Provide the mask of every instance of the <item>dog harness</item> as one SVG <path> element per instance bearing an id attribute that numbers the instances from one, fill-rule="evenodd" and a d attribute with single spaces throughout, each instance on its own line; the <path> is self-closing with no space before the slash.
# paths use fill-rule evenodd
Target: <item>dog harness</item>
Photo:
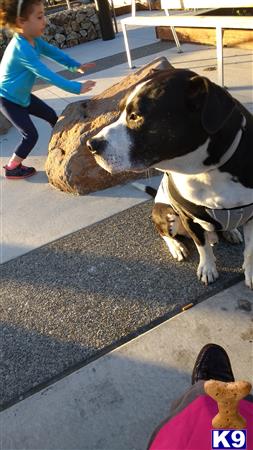
<path id="1" fill-rule="evenodd" d="M 202 221 L 210 222 L 210 218 L 212 218 L 216 225 L 216 229 L 222 231 L 232 230 L 246 223 L 249 219 L 253 217 L 253 203 L 246 205 L 238 207 L 227 209 L 225 208 L 221 209 L 217 209 L 209 208 L 204 206 L 196 205 L 182 197 L 176 188 L 171 176 L 167 172 L 164 178 L 166 179 L 167 189 L 169 193 L 169 198 L 171 202 L 171 206 L 177 211 L 182 208 L 189 215 Z"/>
<path id="2" fill-rule="evenodd" d="M 185 211 L 189 215 L 202 221 L 210 222 L 210 218 L 213 218 L 212 222 L 215 222 L 217 230 L 223 231 L 232 230 L 245 223 L 253 217 L 253 203 L 239 207 L 227 209 L 226 208 L 220 209 L 214 209 L 203 206 L 197 205 L 183 198 L 176 188 L 171 176 L 166 172 L 163 177 L 156 195 L 155 203 L 163 203 L 172 206 L 176 213 L 180 214 L 180 209 Z"/>
<path id="3" fill-rule="evenodd" d="M 182 197 L 177 189 L 169 172 L 165 172 L 155 198 L 155 203 L 163 203 L 172 206 L 176 213 L 179 214 L 181 209 L 189 216 L 209 223 L 211 217 L 211 223 L 215 223 L 216 229 L 222 231 L 232 230 L 245 223 L 253 217 L 253 203 L 233 208 L 228 208 L 216 209 L 206 207 L 201 205 L 197 205 Z M 242 135 L 244 122 L 240 130 Z M 231 148 L 228 151 L 231 158 Z M 226 158 L 226 162 L 230 158 Z M 224 164 L 224 159 L 222 164 Z M 235 148 L 233 152 L 234 154 Z"/>

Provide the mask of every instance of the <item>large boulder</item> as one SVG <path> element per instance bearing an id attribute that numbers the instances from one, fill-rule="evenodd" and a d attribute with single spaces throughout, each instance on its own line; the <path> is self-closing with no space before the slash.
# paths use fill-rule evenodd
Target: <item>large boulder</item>
<path id="1" fill-rule="evenodd" d="M 105 126 L 110 124 L 119 117 L 118 103 L 124 97 L 129 88 L 131 88 L 154 70 L 162 70 L 172 67 L 165 57 L 157 59 L 133 73 L 100 94 L 89 100 L 75 102 L 68 105 L 62 113 L 53 131 L 49 146 L 46 164 L 46 172 L 48 177 L 49 183 L 60 190 L 74 194 L 85 194 L 120 184 L 132 179 L 140 178 L 141 174 L 127 173 L 112 175 L 96 164 L 95 160 L 86 147 L 86 142 L 90 137 L 95 135 Z"/>
<path id="2" fill-rule="evenodd" d="M 12 125 L 2 113 L 0 111 L 0 135 L 5 134 L 6 134 L 9 129 Z"/>

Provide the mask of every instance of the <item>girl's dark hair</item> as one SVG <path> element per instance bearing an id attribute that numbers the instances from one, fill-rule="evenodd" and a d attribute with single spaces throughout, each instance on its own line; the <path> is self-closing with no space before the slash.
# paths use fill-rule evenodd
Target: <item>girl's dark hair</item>
<path id="1" fill-rule="evenodd" d="M 18 0 L 0 0 L 0 28 L 7 28 L 14 31 L 17 27 L 16 22 L 17 16 Z M 20 12 L 20 17 L 27 19 L 31 13 L 35 4 L 43 3 L 43 0 L 23 0 Z"/>

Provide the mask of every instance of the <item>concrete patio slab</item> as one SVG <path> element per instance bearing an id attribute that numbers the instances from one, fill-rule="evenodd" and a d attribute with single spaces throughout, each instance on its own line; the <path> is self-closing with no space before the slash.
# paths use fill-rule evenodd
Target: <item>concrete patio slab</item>
<path id="1" fill-rule="evenodd" d="M 239 283 L 150 331 L 83 368 L 1 413 L 2 449 L 7 450 L 60 450 L 128 450 L 132 449 L 141 450 L 145 449 L 152 431 L 168 414 L 170 403 L 184 392 L 190 384 L 190 377 L 196 357 L 203 345 L 213 342 L 223 346 L 229 354 L 236 379 L 252 380 L 253 369 L 252 348 L 252 321 L 253 299 L 249 290 Z M 248 311 L 242 308 L 242 299 L 248 304 Z"/>

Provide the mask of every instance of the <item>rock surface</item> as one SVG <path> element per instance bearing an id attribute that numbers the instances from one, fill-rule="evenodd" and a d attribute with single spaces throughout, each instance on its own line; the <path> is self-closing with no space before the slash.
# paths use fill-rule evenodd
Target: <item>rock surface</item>
<path id="1" fill-rule="evenodd" d="M 143 177 L 143 174 L 125 173 L 113 175 L 110 174 L 96 164 L 95 160 L 86 147 L 86 141 L 92 136 L 98 133 L 104 126 L 108 125 L 117 119 L 119 115 L 118 104 L 130 88 L 143 79 L 154 69 L 159 70 L 170 68 L 171 66 L 167 59 L 164 57 L 157 59 L 133 73 L 100 94 L 87 101 L 79 101 L 68 105 L 62 113 L 53 131 L 49 146 L 46 164 L 46 172 L 48 177 L 49 183 L 60 190 L 74 194 L 85 194 L 117 185 L 132 179 Z"/>

